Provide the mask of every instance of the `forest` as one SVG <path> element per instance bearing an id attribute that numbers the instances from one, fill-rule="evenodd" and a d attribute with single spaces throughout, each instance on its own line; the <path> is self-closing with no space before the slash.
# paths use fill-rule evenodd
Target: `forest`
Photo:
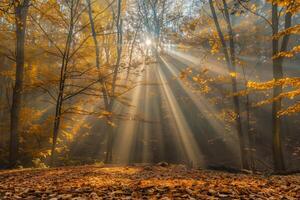
<path id="1" fill-rule="evenodd" d="M 0 199 L 204 199 L 300 199 L 300 52 L 300 0 L 0 0 Z"/>

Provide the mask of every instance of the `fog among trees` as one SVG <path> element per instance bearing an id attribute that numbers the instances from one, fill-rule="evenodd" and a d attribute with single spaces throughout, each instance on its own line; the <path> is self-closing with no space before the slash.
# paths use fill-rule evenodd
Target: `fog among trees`
<path id="1" fill-rule="evenodd" d="M 199 169 L 234 169 L 252 171 L 291 172 L 299 170 L 300 163 L 299 114 L 300 75 L 299 0 L 293 0 L 107 0 L 1 0 L 0 6 L 0 169 L 12 168 L 72 166 L 99 163 L 115 165 L 152 164 L 163 162 L 174 164 L 180 164 Z"/>

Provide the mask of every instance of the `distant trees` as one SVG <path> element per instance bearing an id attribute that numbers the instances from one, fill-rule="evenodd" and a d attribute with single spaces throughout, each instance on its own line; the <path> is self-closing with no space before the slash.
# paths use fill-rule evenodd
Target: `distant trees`
<path id="1" fill-rule="evenodd" d="M 153 45 L 155 52 L 156 55 L 158 55 L 158 49 L 160 45 L 162 37 L 161 37 L 162 32 L 166 26 L 167 25 L 168 15 L 169 14 L 167 10 L 170 9 L 172 2 L 171 2 L 167 0 L 148 0 L 144 1 L 137 1 L 138 14 L 143 22 L 143 24 L 146 30 L 144 31 L 148 34 L 147 37 L 152 40 L 153 40 L 154 44 Z"/>

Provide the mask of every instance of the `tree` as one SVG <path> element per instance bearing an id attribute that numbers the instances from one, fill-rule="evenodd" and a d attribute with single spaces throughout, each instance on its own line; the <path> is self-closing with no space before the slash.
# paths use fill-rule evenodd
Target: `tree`
<path id="1" fill-rule="evenodd" d="M 229 53 L 227 46 L 224 35 L 221 29 L 215 9 L 214 4 L 212 0 L 209 0 L 210 7 L 213 17 L 214 22 L 216 27 L 219 38 L 222 45 L 223 51 L 227 65 L 229 73 L 231 76 L 232 91 L 233 93 L 237 93 L 238 92 L 236 76 L 237 72 L 236 71 L 235 59 L 234 36 L 233 31 L 231 25 L 229 13 L 227 4 L 225 0 L 222 0 L 223 4 L 223 8 L 225 13 L 225 18 L 227 23 L 227 27 L 229 35 L 230 40 L 229 44 L 230 48 Z M 234 94 L 233 99 L 234 110 L 237 116 L 236 117 L 236 125 L 239 141 L 240 147 L 241 167 L 247 169 L 249 168 L 248 163 L 246 156 L 246 152 L 245 148 L 243 131 L 242 126 L 241 118 L 239 97 L 235 95 Z"/>
<path id="2" fill-rule="evenodd" d="M 117 39 L 117 55 L 116 62 L 115 66 L 113 70 L 113 76 L 112 80 L 111 93 L 110 92 L 111 99 L 108 105 L 107 109 L 111 114 L 116 96 L 116 84 L 120 66 L 122 55 L 123 36 L 122 29 L 123 24 L 122 15 L 122 0 L 118 0 L 117 3 L 117 17 L 116 21 Z M 108 131 L 108 136 L 106 152 L 106 156 L 105 161 L 107 163 L 111 163 L 112 161 L 113 155 L 113 149 L 114 131 L 112 126 L 111 126 Z M 110 115 L 108 121 L 109 119 L 110 124 L 114 124 L 111 116 Z"/>
<path id="3" fill-rule="evenodd" d="M 166 20 L 167 22 L 166 16 L 168 12 L 167 11 L 167 6 L 170 6 L 170 2 L 166 0 L 148 0 L 144 1 L 137 1 L 138 13 L 140 17 L 143 21 L 143 24 L 146 29 L 146 33 L 150 40 L 151 39 L 152 39 L 154 43 L 153 47 L 155 52 L 156 57 L 158 57 L 158 49 L 160 45 L 161 41 L 162 31 L 166 25 Z"/>
<path id="4" fill-rule="evenodd" d="M 272 1 L 272 43 L 273 53 L 272 51 L 273 59 L 273 77 L 275 81 L 277 81 L 283 78 L 283 58 L 275 58 L 279 52 L 283 52 L 287 50 L 289 40 L 290 36 L 288 35 L 284 35 L 282 41 L 281 46 L 278 39 L 276 36 L 278 34 L 279 26 L 279 14 L 278 7 L 279 1 Z M 273 151 L 274 169 L 277 171 L 284 171 L 285 167 L 282 149 L 281 129 L 281 125 L 282 121 L 277 114 L 281 110 L 282 104 L 281 99 L 273 101 L 272 108 L 272 121 L 273 131 L 272 129 L 273 135 Z M 287 10 L 285 16 L 285 30 L 291 27 L 292 18 L 292 14 L 289 10 L 293 5 L 293 1 L 292 3 L 288 3 Z M 274 99 L 282 93 L 282 84 L 274 87 L 273 94 Z"/>
<path id="5" fill-rule="evenodd" d="M 292 18 L 293 14 L 299 10 L 299 4 L 295 1 L 285 1 L 271 0 L 269 1 L 272 5 L 272 20 L 270 21 L 262 15 L 255 12 L 243 5 L 242 1 L 238 1 L 241 6 L 252 13 L 260 17 L 268 23 L 272 29 L 272 56 L 273 80 L 269 82 L 257 84 L 253 82 L 249 82 L 248 85 L 250 88 L 259 90 L 264 89 L 269 89 L 273 88 L 273 98 L 267 100 L 259 103 L 261 105 L 262 105 L 268 102 L 272 102 L 272 142 L 273 160 L 274 170 L 277 172 L 281 172 L 285 170 L 285 165 L 283 153 L 282 136 L 282 118 L 280 117 L 280 113 L 287 113 L 290 111 L 282 111 L 282 97 L 294 98 L 294 92 L 283 92 L 283 86 L 288 85 L 295 85 L 295 80 L 291 79 L 286 79 L 283 75 L 283 62 L 285 57 L 290 57 L 295 54 L 287 51 L 291 32 L 288 30 L 293 29 L 292 24 Z M 280 17 L 283 9 L 285 9 L 283 16 L 284 16 L 284 25 L 283 30 L 280 31 L 281 23 Z M 281 6 L 281 11 L 278 10 Z M 289 107 L 293 109 L 293 106 Z M 280 41 L 281 36 L 282 40 Z"/>
<path id="6" fill-rule="evenodd" d="M 25 39 L 26 31 L 26 23 L 28 11 L 30 0 L 24 0 L 22 1 L 16 1 L 14 4 L 15 15 L 16 35 L 16 71 L 15 84 L 13 90 L 13 94 L 11 110 L 10 127 L 10 151 L 9 149 L 10 155 L 10 166 L 13 167 L 17 164 L 18 157 L 19 141 L 19 118 L 22 106 L 22 96 L 23 90 L 24 70 Z"/>

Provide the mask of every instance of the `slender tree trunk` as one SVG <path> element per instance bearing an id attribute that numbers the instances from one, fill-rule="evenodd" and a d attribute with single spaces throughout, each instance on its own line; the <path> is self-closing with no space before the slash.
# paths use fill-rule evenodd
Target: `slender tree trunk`
<path id="1" fill-rule="evenodd" d="M 107 128 L 108 136 L 107 141 L 106 152 L 105 163 L 112 163 L 113 155 L 112 156 L 113 151 L 113 147 L 114 135 L 114 131 L 113 127 L 112 127 L 109 125 L 107 126 L 108 130 Z"/>
<path id="2" fill-rule="evenodd" d="M 272 129 L 273 135 L 273 154 L 274 170 L 279 172 L 285 170 L 285 165 L 283 156 L 282 143 L 281 129 L 282 119 L 276 114 L 281 110 L 282 104 L 281 98 L 278 100 L 273 102 L 272 107 L 272 123 L 273 131 Z M 273 55 L 274 59 L 273 60 L 273 77 L 275 81 L 277 81 L 283 78 L 283 58 L 276 58 L 276 55 L 280 52 L 286 51 L 288 45 L 289 39 L 289 35 L 284 35 L 280 49 L 279 41 L 277 37 L 274 37 L 278 34 L 279 30 L 278 4 L 273 2 L 272 9 L 272 16 L 273 34 L 272 32 L 273 37 L 272 41 Z M 285 16 L 285 30 L 291 27 L 292 14 L 289 11 Z M 273 96 L 274 98 L 279 96 L 282 92 L 282 85 L 274 85 Z"/>
<path id="3" fill-rule="evenodd" d="M 70 59 L 70 57 L 69 59 L 72 44 L 74 28 L 74 21 L 75 11 L 79 2 L 80 1 L 74 2 L 72 1 L 70 9 L 70 23 L 66 42 L 62 59 L 60 79 L 59 86 L 59 93 L 56 102 L 56 109 L 54 123 L 52 139 L 52 146 L 51 151 L 50 166 L 54 166 L 55 156 L 55 151 L 57 143 L 57 141 L 59 133 L 60 126 L 62 114 L 62 109 L 64 98 L 65 83 L 67 78 L 67 70 Z"/>
<path id="4" fill-rule="evenodd" d="M 117 24 L 117 59 L 113 75 L 111 97 L 108 108 L 109 108 L 108 112 L 112 112 L 115 98 L 115 93 L 117 78 L 119 71 L 121 61 L 122 53 L 123 34 L 122 31 L 123 22 L 121 16 L 121 14 L 122 0 L 118 0 L 118 8 L 116 26 Z M 113 148 L 114 134 L 114 130 L 112 126 L 109 126 L 108 134 L 107 147 L 105 162 L 107 163 L 111 163 L 112 162 L 113 154 Z M 112 125 L 114 120 L 113 117 L 109 117 L 109 120 Z"/>
<path id="5" fill-rule="evenodd" d="M 59 94 L 58 99 L 57 97 L 56 108 L 55 117 L 54 122 L 52 138 L 51 156 L 50 161 L 50 166 L 53 166 L 56 157 L 55 153 L 57 142 L 58 137 L 59 133 L 61 118 L 61 112 L 63 101 L 62 97 L 63 98 L 62 94 Z M 62 93 L 65 91 L 61 90 L 60 93 Z"/>
<path id="6" fill-rule="evenodd" d="M 14 167 L 17 164 L 19 147 L 19 121 L 22 104 L 23 81 L 24 79 L 24 54 L 25 44 L 26 24 L 29 2 L 29 0 L 24 0 L 24 2 L 18 4 L 15 8 L 15 13 L 16 35 L 16 71 L 15 84 L 13 90 L 13 94 L 11 110 L 10 125 L 10 144 L 9 155 L 10 167 Z"/>
<path id="7" fill-rule="evenodd" d="M 247 157 L 248 154 L 246 148 L 245 141 L 245 137 L 243 133 L 242 126 L 242 122 L 240 113 L 240 104 L 239 97 L 235 95 L 233 98 L 235 112 L 237 113 L 237 117 L 236 121 L 238 133 L 240 138 L 240 146 L 243 156 L 241 157 L 243 165 L 243 168 L 248 169 L 249 169 L 249 165 Z M 231 23 L 230 17 L 226 0 L 221 0 L 223 1 L 224 9 L 228 32 L 229 34 L 229 46 L 231 61 L 232 72 L 236 75 L 236 60 L 235 51 L 234 34 Z M 235 93 L 238 91 L 236 77 L 233 77 L 233 92 Z"/>
<path id="8" fill-rule="evenodd" d="M 108 108 L 109 102 L 107 91 L 105 88 L 105 83 L 103 79 L 102 81 L 102 78 L 100 70 L 100 50 L 99 43 L 98 41 L 96 32 L 95 27 L 94 21 L 92 13 L 93 13 L 92 9 L 91 2 L 90 0 L 86 0 L 88 5 L 89 21 L 90 19 L 91 30 L 95 47 L 96 61 L 96 68 L 98 69 L 98 73 L 99 81 L 101 85 L 101 89 L 103 96 L 104 100 L 104 104 L 106 108 Z"/>
<path id="9" fill-rule="evenodd" d="M 245 97 L 246 103 L 245 105 L 246 109 L 246 129 L 248 140 L 248 145 L 247 157 L 249 160 L 249 169 L 252 169 L 250 170 L 255 171 L 256 166 L 255 168 L 254 153 L 254 134 L 251 133 L 251 125 L 250 121 L 251 115 L 251 111 L 250 104 L 251 106 L 250 95 L 248 94 L 247 93 Z M 246 77 L 246 72 L 244 66 L 242 66 L 243 75 L 244 83 L 244 87 L 247 88 L 247 83 L 248 81 Z"/>
<path id="10" fill-rule="evenodd" d="M 222 45 L 225 58 L 229 72 L 229 73 L 233 73 L 236 74 L 236 71 L 234 63 L 235 63 L 234 46 L 233 35 L 233 31 L 231 31 L 231 35 L 230 46 L 231 55 L 229 55 L 224 35 L 223 35 L 217 16 L 212 0 L 209 0 L 209 2 L 214 21 L 220 40 Z M 246 169 L 248 168 L 248 164 L 247 160 L 245 156 L 245 148 L 244 139 L 241 120 L 240 111 L 239 99 L 238 96 L 233 96 L 233 100 L 234 110 L 237 115 L 236 120 L 236 126 L 239 140 L 240 150 L 241 163 L 241 167 Z M 235 76 L 231 76 L 232 90 L 233 93 L 236 93 L 238 91 L 237 86 L 237 81 Z M 230 26 L 228 31 L 230 32 L 231 26 Z M 227 24 L 229 22 L 228 18 L 227 20 Z"/>
<path id="11" fill-rule="evenodd" d="M 102 80 L 102 76 L 100 70 L 100 49 L 98 41 L 96 32 L 95 27 L 92 11 L 91 1 L 90 0 L 86 0 L 88 5 L 89 21 L 90 19 L 91 30 L 95 47 L 96 61 L 96 67 L 98 70 L 99 83 L 101 84 L 101 90 L 103 97 L 104 105 L 106 110 L 109 111 L 109 101 L 107 91 L 105 86 L 105 82 L 106 81 Z M 108 132 L 109 136 L 111 136 L 112 135 L 111 130 L 112 129 L 106 122 L 106 126 L 105 127 Z M 108 156 L 107 160 L 112 160 L 112 156 Z M 108 121 L 111 119 L 108 117 L 106 117 L 106 120 Z M 109 140 L 110 142 L 110 139 Z M 106 155 L 107 157 L 107 154 Z"/>

